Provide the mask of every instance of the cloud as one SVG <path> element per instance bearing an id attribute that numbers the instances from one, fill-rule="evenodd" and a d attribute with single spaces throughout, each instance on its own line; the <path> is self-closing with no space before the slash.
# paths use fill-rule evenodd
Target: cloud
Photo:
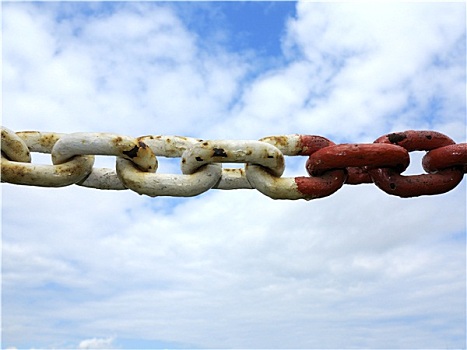
<path id="1" fill-rule="evenodd" d="M 465 180 L 454 191 L 438 196 L 402 199 L 385 194 L 372 185 L 346 186 L 330 197 L 312 201 L 274 201 L 253 190 L 211 191 L 194 198 L 149 198 L 126 191 L 103 191 L 74 186 L 56 189 L 2 184 L 3 345 L 54 347 L 106 348 L 117 347 L 116 340 L 133 339 L 161 344 L 182 344 L 186 347 L 282 348 L 380 348 L 465 347 Z M 188 24 L 179 5 L 146 3 L 78 4 L 42 4 L 12 3 L 4 5 L 4 125 L 15 130 L 33 129 L 45 131 L 111 131 L 131 136 L 169 134 L 208 138 L 254 139 L 273 134 L 299 133 L 324 135 L 336 142 L 371 142 L 382 134 L 411 128 L 441 130 L 461 143 L 465 137 L 465 20 L 457 4 L 341 5 L 298 2 L 295 17 L 287 19 L 282 39 L 283 57 L 264 68 L 252 50 L 244 51 L 224 47 L 225 38 L 216 39 L 216 26 L 207 46 L 196 26 L 196 11 Z M 305 176 L 304 157 L 287 158 L 288 176 Z M 413 155 L 411 171 L 420 172 L 420 157 Z M 210 28 L 209 18 L 217 12 L 204 14 L 203 31 Z M 96 334 L 114 334 L 116 338 L 88 338 Z M 180 171 L 174 161 L 164 171 Z M 229 11 L 219 5 L 215 11 Z"/>
<path id="2" fill-rule="evenodd" d="M 444 75 L 435 62 L 439 60 L 446 62 L 462 58 L 459 50 L 464 46 L 463 42 L 464 32 L 462 25 L 464 15 L 455 7 L 434 6 L 421 9 L 415 4 L 403 4 L 397 7 L 390 4 L 379 6 L 357 6 L 346 4 L 335 6 L 311 6 L 301 3 L 298 8 L 299 19 L 294 22 L 289 22 L 290 38 L 287 44 L 301 51 L 313 66 L 332 66 L 336 72 L 332 80 L 334 84 L 333 92 L 313 110 L 316 120 L 329 122 L 338 121 L 345 132 L 355 134 L 359 128 L 377 130 L 381 128 L 411 128 L 410 122 L 429 128 L 433 126 L 427 113 L 426 103 L 436 96 L 442 100 L 450 100 L 452 96 L 445 87 Z M 457 71 L 455 83 L 456 91 L 462 91 L 461 85 L 465 78 L 460 72 L 458 64 L 448 64 L 445 69 Z M 446 18 L 457 18 L 456 24 L 446 31 Z M 458 94 L 455 105 L 465 109 L 465 100 Z M 455 120 L 458 126 L 462 125 L 461 109 L 457 111 Z M 330 24 L 331 18 L 338 21 L 339 25 Z M 443 55 L 449 51 L 452 55 Z M 465 137 L 462 133 L 457 137 Z M 446 103 L 447 110 L 450 104 Z"/>
<path id="3" fill-rule="evenodd" d="M 424 202 L 405 202 L 402 206 L 399 199 L 388 198 L 373 187 L 344 189 L 330 198 L 315 202 L 273 202 L 250 191 L 217 192 L 179 204 L 170 215 L 136 209 L 133 223 L 124 224 L 113 234 L 100 225 L 98 229 L 80 229 L 75 219 L 76 215 L 91 222 L 110 222 L 121 214 L 115 212 L 116 205 L 108 207 L 109 212 L 92 214 L 92 207 L 69 213 L 61 225 L 52 219 L 56 229 L 48 234 L 42 228 L 40 238 L 28 237 L 29 245 L 36 246 L 39 238 L 49 249 L 35 253 L 73 261 L 76 268 L 52 274 L 52 268 L 34 269 L 44 282 L 53 281 L 69 288 L 65 294 L 45 293 L 48 302 L 36 295 L 38 318 L 45 312 L 51 320 L 69 319 L 81 326 L 76 331 L 101 333 L 110 330 L 121 337 L 158 338 L 211 347 L 298 346 L 315 347 L 327 342 L 332 347 L 344 347 L 349 341 L 360 347 L 391 346 L 392 335 L 384 333 L 388 323 L 404 324 L 405 330 L 397 329 L 401 344 L 418 344 L 426 335 L 427 330 L 403 316 L 422 317 L 428 322 L 434 322 L 461 307 L 462 301 L 457 297 L 463 286 L 463 266 L 455 262 L 462 261 L 464 246 L 448 239 L 447 232 L 459 232 L 465 229 L 462 222 L 462 205 L 453 211 L 448 204 L 454 197 L 462 197 L 462 191 Z M 52 221 L 45 216 L 29 219 L 39 227 Z M 71 193 L 62 193 L 63 199 L 73 201 L 80 188 Z M 447 336 L 441 328 L 434 332 L 436 338 Z M 30 253 L 15 259 L 18 263 L 26 260 Z M 57 237 L 67 237 L 60 244 Z M 331 331 L 339 337 L 330 338 Z M 365 218 L 371 211 L 371 221 Z M 111 196 L 117 201 L 120 194 Z M 28 286 L 25 280 L 18 285 Z M 339 203 L 353 203 L 345 207 Z"/>
<path id="4" fill-rule="evenodd" d="M 78 349 L 111 349 L 113 348 L 112 344 L 114 339 L 112 338 L 94 338 L 90 339 L 87 339 L 80 342 L 78 346 Z"/>
<path id="5" fill-rule="evenodd" d="M 62 130 L 68 132 L 78 130 L 98 130 L 101 118 L 111 118 L 112 122 L 105 131 L 134 133 L 136 137 L 148 132 L 147 124 L 155 125 L 149 129 L 156 133 L 186 133 L 195 131 L 194 127 L 208 125 L 214 115 L 222 115 L 238 89 L 238 82 L 245 74 L 247 65 L 234 55 L 228 55 L 222 51 L 210 53 L 202 52 L 197 48 L 199 38 L 189 32 L 170 7 L 157 4 L 146 5 L 126 3 L 110 5 L 108 11 L 83 19 L 83 12 L 93 5 L 82 5 L 76 17 L 67 15 L 54 22 L 53 6 L 38 14 L 35 5 L 17 4 L 5 7 L 5 30 L 20 34 L 15 39 L 7 37 L 4 44 L 6 49 L 5 80 L 9 88 L 5 90 L 6 104 L 6 115 L 22 115 L 21 120 L 15 119 L 10 127 Z M 76 7 L 65 4 L 64 10 Z M 59 119 L 49 116 L 61 115 Z M 186 107 L 180 109 L 180 102 Z"/>
<path id="6" fill-rule="evenodd" d="M 443 6 L 436 4 L 422 9 L 418 4 L 383 5 L 323 4 L 300 2 L 297 6 L 296 18 L 289 19 L 283 47 L 290 61 L 288 65 L 266 72 L 246 89 L 239 104 L 228 121 L 218 128 L 222 129 L 233 123 L 235 133 L 245 132 L 242 125 L 253 124 L 252 131 L 263 129 L 265 133 L 281 133 L 305 130 L 311 133 L 331 134 L 336 137 L 354 142 L 356 138 L 366 137 L 365 142 L 374 141 L 374 133 L 382 133 L 388 129 L 394 131 L 415 128 L 437 128 L 459 139 L 465 139 L 463 112 L 465 108 L 465 72 L 463 66 L 465 47 L 464 15 L 458 6 Z M 441 105 L 434 119 L 431 102 L 435 100 Z M 447 29 L 448 18 L 456 18 L 454 25 Z M 454 92 L 447 85 L 452 84 Z"/>

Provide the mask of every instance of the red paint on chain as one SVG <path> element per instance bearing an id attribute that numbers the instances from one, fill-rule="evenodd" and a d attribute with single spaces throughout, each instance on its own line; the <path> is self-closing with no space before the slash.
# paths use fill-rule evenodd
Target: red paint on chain
<path id="1" fill-rule="evenodd" d="M 345 171 L 341 170 L 334 170 L 328 172 L 321 176 L 317 177 L 295 177 L 295 181 L 297 188 L 299 192 L 305 194 L 308 199 L 321 198 L 332 194 L 342 187 L 346 179 Z"/>
<path id="2" fill-rule="evenodd" d="M 387 193 L 403 197 L 411 197 L 444 193 L 451 190 L 459 184 L 463 177 L 463 171 L 455 168 L 442 170 L 435 174 L 425 174 L 406 176 L 401 175 L 399 169 L 379 168 L 368 171 L 374 183 L 381 189 Z M 454 141 L 445 135 L 434 131 L 416 131 L 410 130 L 405 132 L 386 135 L 377 139 L 374 143 L 389 143 L 396 144 L 403 147 L 408 151 L 422 151 L 435 150 L 441 147 L 445 147 L 454 143 Z"/>
<path id="3" fill-rule="evenodd" d="M 405 149 L 399 146 L 386 144 L 342 144 L 328 147 L 317 151 L 310 156 L 306 164 L 306 168 L 309 174 L 313 176 L 320 175 L 329 170 L 334 169 L 344 169 L 350 167 L 363 167 L 370 169 L 385 167 L 394 167 L 401 171 L 405 170 L 409 164 L 410 160 L 408 153 Z M 352 171 L 357 179 L 357 171 Z"/>
<path id="4" fill-rule="evenodd" d="M 347 178 L 345 183 L 347 184 L 354 185 L 365 183 L 371 183 L 373 182 L 366 168 L 352 167 L 348 167 L 347 170 Z"/>
<path id="5" fill-rule="evenodd" d="M 310 155 L 319 150 L 323 148 L 328 147 L 336 144 L 325 137 L 310 135 L 300 135 L 299 140 L 299 146 L 298 144 L 299 150 L 298 155 Z"/>
<path id="6" fill-rule="evenodd" d="M 407 131 L 389 134 L 382 136 L 373 142 L 378 143 L 383 143 L 394 144 L 405 148 L 408 152 L 415 151 L 426 151 L 449 145 L 456 143 L 447 136 L 441 133 L 433 131 L 421 131 L 409 130 Z"/>
<path id="7" fill-rule="evenodd" d="M 443 170 L 435 174 L 426 174 L 406 176 L 401 175 L 397 172 L 391 169 L 377 169 L 369 170 L 369 172 L 376 186 L 377 186 L 386 193 L 406 198 L 424 195 L 431 195 L 444 193 L 449 191 L 456 187 L 463 179 L 463 173 L 461 170 L 453 169 L 449 169 Z"/>
<path id="8" fill-rule="evenodd" d="M 467 143 L 461 143 L 446 146 L 431 150 L 423 158 L 422 163 L 424 170 L 429 173 L 433 173 L 439 171 L 443 169 L 454 167 L 461 167 L 465 174 L 467 171 Z"/>

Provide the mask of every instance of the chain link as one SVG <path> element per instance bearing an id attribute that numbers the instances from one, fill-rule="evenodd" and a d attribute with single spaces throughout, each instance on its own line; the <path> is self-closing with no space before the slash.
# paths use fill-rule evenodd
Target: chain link
<path id="1" fill-rule="evenodd" d="M 336 144 L 325 137 L 299 134 L 264 137 L 258 141 L 246 140 L 204 140 L 179 136 L 144 136 L 136 138 L 108 133 L 76 133 L 66 134 L 32 131 L 14 132 L 2 126 L 1 139 L 1 181 L 12 184 L 51 187 L 67 186 L 72 184 L 99 189 L 114 190 L 130 189 L 140 194 L 151 196 L 175 196 L 182 197 L 195 196 L 212 189 L 255 189 L 274 199 L 311 199 L 329 196 L 346 184 L 373 183 L 384 192 L 401 197 L 412 197 L 445 193 L 456 187 L 462 180 L 467 170 L 467 143 L 456 143 L 447 136 L 435 131 L 408 131 L 384 135 L 369 144 Z M 305 168 L 310 176 L 282 177 L 285 169 L 285 156 L 308 156 Z M 411 162 L 408 154 L 413 151 L 427 151 L 422 160 L 422 168 L 428 173 L 416 175 L 401 175 Z M 181 174 L 161 174 L 157 172 L 158 164 L 157 157 L 180 158 Z M 93 167 L 95 155 L 116 156 L 116 169 Z M 31 152 L 51 154 L 52 165 L 31 164 Z M 223 168 L 222 163 L 245 163 L 244 168 Z"/>
<path id="2" fill-rule="evenodd" d="M 31 164 L 30 152 L 51 153 L 54 145 L 65 134 L 33 132 L 21 132 L 16 134 L 8 129 L 2 127 L 1 140 L 1 149 L 2 153 L 1 162 L 1 181 L 15 184 L 28 185 L 51 187 L 59 187 L 66 186 L 80 182 L 84 179 L 91 173 L 94 162 L 94 158 L 92 155 L 80 156 L 68 159 L 66 163 L 50 165 L 37 165 Z"/>

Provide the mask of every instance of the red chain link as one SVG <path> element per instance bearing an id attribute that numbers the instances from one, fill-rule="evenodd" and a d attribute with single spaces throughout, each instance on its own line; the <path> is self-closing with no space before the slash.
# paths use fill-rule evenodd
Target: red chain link
<path id="1" fill-rule="evenodd" d="M 433 131 L 423 131 L 407 130 L 409 131 L 388 134 L 380 137 L 373 142 L 378 143 L 394 144 L 405 148 L 408 152 L 415 151 L 427 151 L 449 145 L 456 144 L 453 140 L 447 136 L 441 133 Z"/>
<path id="2" fill-rule="evenodd" d="M 384 144 L 341 144 L 324 148 L 317 151 L 310 156 L 306 164 L 307 171 L 310 175 L 315 176 L 320 175 L 329 170 L 334 169 L 344 169 L 352 166 L 352 168 L 348 175 L 347 183 L 357 184 L 363 181 L 367 182 L 369 178 L 363 173 L 369 169 L 388 167 L 393 167 L 401 171 L 405 170 L 409 164 L 410 160 L 408 153 L 405 149 L 399 146 Z"/>
<path id="3" fill-rule="evenodd" d="M 344 169 L 336 170 L 335 169 L 319 176 L 309 177 L 304 176 L 302 177 L 295 177 L 295 181 L 298 191 L 312 198 L 319 198 L 328 196 L 335 192 L 342 187 L 345 182 L 346 176 Z M 324 137 L 309 135 L 301 135 L 299 147 L 300 149 L 298 154 L 303 155 L 310 155 L 310 156 L 320 150 L 329 148 L 335 146 L 335 143 Z"/>
<path id="4" fill-rule="evenodd" d="M 464 173 L 467 173 L 467 143 L 462 143 L 460 144 L 455 144 L 442 147 L 429 151 L 423 158 L 422 163 L 424 170 L 429 173 L 433 173 L 440 170 L 452 167 L 461 167 Z"/>
<path id="5" fill-rule="evenodd" d="M 456 168 L 444 169 L 432 174 L 426 174 L 406 176 L 400 175 L 400 172 L 391 168 L 369 170 L 370 175 L 377 186 L 388 194 L 393 194 L 402 197 L 413 197 L 423 195 L 430 195 L 444 193 L 451 190 L 458 185 L 463 178 L 463 170 Z M 385 135 L 377 139 L 375 143 L 392 143 L 403 147 L 409 151 L 428 151 L 454 144 L 454 141 L 446 135 L 432 131 L 417 131 L 409 130 L 409 131 Z"/>
<path id="6" fill-rule="evenodd" d="M 409 130 L 404 132 L 388 134 L 379 138 L 372 144 L 344 144 L 336 145 L 332 143 L 317 150 L 310 155 L 306 164 L 306 168 L 311 177 L 322 177 L 337 169 L 346 170 L 347 175 L 346 184 L 374 183 L 386 193 L 403 197 L 413 197 L 423 195 L 439 194 L 449 191 L 459 184 L 467 170 L 467 143 L 457 144 L 447 136 L 438 132 Z M 410 160 L 408 153 L 413 151 L 430 151 L 423 157 L 423 167 L 429 173 L 427 174 L 405 176 L 400 174 L 408 167 Z"/>

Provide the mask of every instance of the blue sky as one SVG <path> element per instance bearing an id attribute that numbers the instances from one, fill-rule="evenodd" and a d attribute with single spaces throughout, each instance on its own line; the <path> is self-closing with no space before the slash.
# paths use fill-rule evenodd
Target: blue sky
<path id="1" fill-rule="evenodd" d="M 56 189 L 2 184 L 2 348 L 134 349 L 149 348 L 465 348 L 466 205 L 465 180 L 454 190 L 443 195 L 405 199 L 389 196 L 372 185 L 346 186 L 330 197 L 312 201 L 274 201 L 254 190 L 210 191 L 194 198 L 151 198 L 126 191 L 102 191 L 74 186 Z M 179 135 L 207 139 L 250 139 L 294 133 L 325 136 L 337 143 L 372 142 L 383 134 L 411 129 L 440 131 L 459 143 L 466 140 L 465 3 L 423 3 L 347 4 L 304 2 L 119 2 L 113 3 L 3 2 L 3 125 L 15 131 L 30 130 L 64 132 L 111 132 L 136 137 L 144 135 Z M 285 176 L 305 176 L 305 157 L 287 157 Z M 161 173 L 181 173 L 178 159 L 159 159 Z M 421 152 L 413 152 L 408 173 L 421 173 Z M 96 166 L 115 168 L 114 157 L 97 157 Z M 34 161 L 50 163 L 50 156 L 33 154 Z"/>
<path id="2" fill-rule="evenodd" d="M 233 51 L 246 50 L 253 50 L 257 54 L 263 55 L 267 58 L 272 56 L 278 58 L 282 57 L 281 42 L 281 37 L 285 32 L 285 23 L 288 18 L 294 16 L 296 2 L 201 2 L 188 5 L 186 3 L 174 4 L 185 20 L 188 28 L 196 32 L 206 40 L 216 40 L 215 34 L 221 35 L 216 31 L 222 31 L 225 36 L 222 42 L 225 47 Z M 214 25 L 217 30 L 213 32 Z"/>

